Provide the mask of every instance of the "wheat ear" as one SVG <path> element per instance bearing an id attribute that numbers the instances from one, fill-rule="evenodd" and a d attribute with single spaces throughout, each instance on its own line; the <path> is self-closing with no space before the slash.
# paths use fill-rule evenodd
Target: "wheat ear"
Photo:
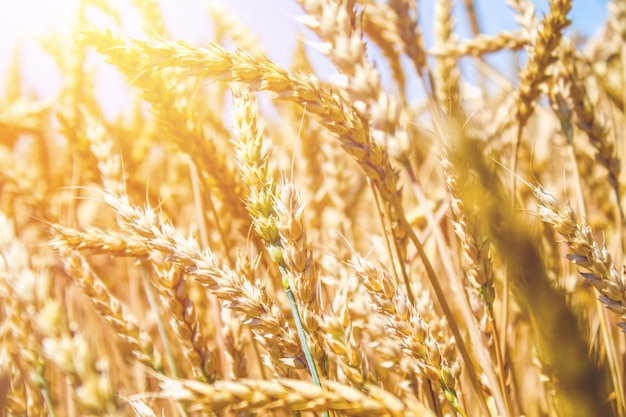
<path id="1" fill-rule="evenodd" d="M 588 272 L 580 272 L 581 276 L 595 288 L 600 294 L 599 301 L 612 311 L 620 315 L 622 320 L 616 324 L 626 333 L 626 281 L 623 274 L 618 271 L 613 263 L 612 258 L 605 245 L 599 245 L 594 239 L 591 227 L 584 222 L 579 224 L 575 213 L 569 205 L 561 202 L 542 188 L 533 186 L 532 190 L 539 203 L 537 213 L 544 222 L 551 224 L 555 231 L 564 237 L 571 251 L 566 257 L 573 263 L 586 270 Z"/>
<path id="2" fill-rule="evenodd" d="M 310 251 L 306 246 L 306 235 L 301 223 L 293 209 L 293 196 L 286 195 L 288 207 L 283 201 L 280 205 L 275 182 L 269 174 L 267 157 L 262 152 L 262 136 L 257 127 L 255 104 L 244 90 L 241 96 L 235 97 L 234 116 L 234 127 L 239 168 L 243 178 L 251 191 L 247 201 L 247 206 L 258 234 L 264 241 L 271 259 L 278 266 L 282 276 L 282 284 L 289 300 L 299 337 L 307 362 L 308 367 L 315 384 L 321 386 L 317 365 L 313 357 L 297 304 L 291 286 L 291 280 L 295 278 L 298 282 L 302 303 L 315 302 L 314 292 L 318 284 L 309 278 L 312 273 Z M 320 326 L 313 320 L 307 320 L 307 325 L 313 332 Z M 310 339 L 318 349 L 318 358 L 323 353 L 318 339 Z"/>
<path id="3" fill-rule="evenodd" d="M 462 416 L 466 415 L 458 400 L 455 389 L 456 379 L 452 370 L 443 356 L 438 342 L 432 337 L 426 324 L 414 305 L 395 286 L 387 273 L 383 270 L 375 267 L 362 258 L 358 257 L 348 263 L 362 280 L 364 285 L 372 297 L 372 305 L 376 312 L 383 317 L 385 328 L 390 334 L 401 346 L 404 352 L 414 360 L 417 368 L 430 380 L 441 385 L 444 394 L 451 404 Z"/>
<path id="4" fill-rule="evenodd" d="M 435 416 L 419 404 L 414 404 L 409 408 L 393 395 L 373 386 L 368 387 L 368 394 L 333 381 L 325 381 L 323 388 L 308 382 L 290 379 L 277 378 L 270 381 L 244 379 L 236 381 L 218 381 L 213 384 L 206 384 L 195 381 L 162 379 L 160 396 L 196 405 L 207 411 L 221 411 L 228 407 L 237 410 L 247 409 L 257 413 L 284 407 L 293 411 L 307 411 L 334 410 L 352 416 L 372 416 L 433 417 Z"/>
<path id="5" fill-rule="evenodd" d="M 73 278 L 77 285 L 90 299 L 102 317 L 110 323 L 123 341 L 127 344 L 133 356 L 142 363 L 163 374 L 161 357 L 154 347 L 150 336 L 144 331 L 140 329 L 135 318 L 130 312 L 127 306 L 110 293 L 105 283 L 96 276 L 87 261 L 76 252 L 64 253 L 64 264 L 67 272 Z"/>

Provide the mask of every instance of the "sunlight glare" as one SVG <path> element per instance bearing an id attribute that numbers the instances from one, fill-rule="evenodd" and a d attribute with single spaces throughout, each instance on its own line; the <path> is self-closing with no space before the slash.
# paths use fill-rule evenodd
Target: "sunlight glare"
<path id="1" fill-rule="evenodd" d="M 53 1 L 39 0 L 25 0 L 17 2 L 12 2 L 11 6 L 4 10 L 2 20 L 6 20 L 3 26 L 8 35 L 13 35 L 19 38 L 30 38 L 42 36 L 46 33 L 50 33 L 50 30 L 62 30 L 70 26 L 75 16 L 79 0 L 57 0 Z"/>

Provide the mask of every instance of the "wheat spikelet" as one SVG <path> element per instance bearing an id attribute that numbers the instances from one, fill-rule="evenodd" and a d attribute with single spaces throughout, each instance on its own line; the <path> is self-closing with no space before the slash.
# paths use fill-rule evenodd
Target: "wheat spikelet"
<path id="1" fill-rule="evenodd" d="M 120 337 L 129 347 L 134 357 L 144 364 L 158 371 L 163 373 L 161 359 L 153 344 L 149 335 L 138 327 L 137 320 L 129 311 L 127 306 L 109 292 L 105 283 L 100 280 L 93 272 L 85 259 L 75 253 L 71 253 L 65 256 L 65 267 L 67 271 L 77 282 L 82 291 L 89 297 L 98 311 L 114 328 Z"/>
<path id="2" fill-rule="evenodd" d="M 278 371 L 285 374 L 289 367 L 303 367 L 303 362 L 299 356 L 301 350 L 296 341 L 294 332 L 288 325 L 276 303 L 266 291 L 257 283 L 253 284 L 234 271 L 223 265 L 213 253 L 201 250 L 196 240 L 183 237 L 164 219 L 158 215 L 154 209 L 143 210 L 130 204 L 126 198 L 106 194 L 105 200 L 125 221 L 128 227 L 147 239 L 151 249 L 158 251 L 157 260 L 167 256 L 168 260 L 184 267 L 184 272 L 201 285 L 208 287 L 214 295 L 225 302 L 224 307 L 245 313 L 246 318 L 243 323 L 255 324 L 252 328 L 257 340 L 268 350 L 271 367 L 276 366 Z"/>
<path id="3" fill-rule="evenodd" d="M 245 83 L 253 90 L 267 90 L 277 93 L 281 99 L 292 100 L 302 104 L 306 103 L 306 109 L 317 116 L 322 124 L 338 136 L 344 150 L 354 157 L 367 175 L 376 184 L 384 199 L 396 199 L 396 174 L 389 164 L 388 158 L 380 147 L 369 140 L 368 128 L 355 114 L 343 112 L 340 98 L 331 91 L 322 91 L 316 78 L 300 75 L 290 76 L 275 64 L 267 60 L 257 61 L 242 51 L 230 53 L 217 45 L 212 44 L 202 50 L 180 41 L 176 43 L 161 41 L 145 41 L 129 40 L 110 31 L 84 30 L 82 34 L 82 42 L 96 46 L 123 72 L 132 78 L 141 77 L 151 68 L 163 68 L 173 66 L 184 68 L 188 75 L 201 75 L 214 77 L 222 81 L 236 81 Z"/>
<path id="4" fill-rule="evenodd" d="M 52 247 L 63 253 L 68 253 L 72 251 L 79 251 L 85 254 L 106 254 L 120 256 L 131 256 L 140 259 L 145 257 L 149 254 L 150 248 L 145 242 L 135 237 L 109 230 L 105 230 L 93 227 L 88 227 L 82 232 L 75 229 L 61 226 L 57 224 L 51 226 L 53 236 L 50 243 Z"/>
<path id="5" fill-rule="evenodd" d="M 220 381 L 210 385 L 192 381 L 164 379 L 161 384 L 162 391 L 160 395 L 196 404 L 203 407 L 208 411 L 219 411 L 231 406 L 234 410 L 245 408 L 254 411 L 264 411 L 276 408 L 285 408 L 296 411 L 317 411 L 325 409 L 337 410 L 348 415 L 386 415 L 393 416 L 432 415 L 416 405 L 419 414 L 415 414 L 392 395 L 381 391 L 372 386 L 370 396 L 349 387 L 330 381 L 324 389 L 306 382 L 287 379 L 275 379 L 271 381 L 259 380 L 241 380 L 234 382 Z"/>
<path id="6" fill-rule="evenodd" d="M 203 332 L 197 317 L 196 307 L 189 296 L 189 284 L 183 267 L 176 265 L 170 265 L 162 260 L 154 259 L 155 284 L 161 295 L 161 300 L 167 310 L 171 313 L 170 322 L 172 327 L 179 337 L 183 346 L 183 352 L 191 363 L 194 377 L 204 382 L 210 382 L 215 380 L 217 371 L 215 364 L 214 354 L 208 346 L 207 337 Z"/>
<path id="7" fill-rule="evenodd" d="M 539 87 L 549 76 L 547 72 L 549 66 L 555 62 L 557 58 L 555 52 L 561 41 L 563 31 L 571 22 L 566 18 L 572 6 L 571 1 L 563 0 L 551 0 L 550 5 L 550 12 L 544 18 L 536 33 L 530 40 L 531 47 L 527 64 L 520 76 L 520 84 L 517 99 L 517 118 L 520 130 L 526 125 L 533 111 L 540 93 Z"/>
<path id="8" fill-rule="evenodd" d="M 448 114 L 459 118 L 462 112 L 459 94 L 458 73 L 454 59 L 437 55 L 437 64 L 434 72 L 437 80 L 437 89 L 436 97 Z M 452 17 L 452 1 L 448 0 L 438 0 L 435 6 L 435 48 L 453 42 L 454 19 Z"/>
<path id="9" fill-rule="evenodd" d="M 401 38 L 404 51 L 410 58 L 414 66 L 425 85 L 425 90 L 430 92 L 433 87 L 433 78 L 425 80 L 424 77 L 428 71 L 428 63 L 426 59 L 425 47 L 419 24 L 419 12 L 417 6 L 412 2 L 405 0 L 392 0 L 388 3 L 398 18 L 398 31 Z"/>
<path id="10" fill-rule="evenodd" d="M 401 51 L 402 39 L 399 32 L 399 26 L 398 17 L 395 12 L 389 4 L 372 1 L 363 2 L 364 6 L 363 19 L 363 30 L 366 35 L 381 48 L 381 51 L 387 60 L 392 72 L 394 79 L 398 85 L 398 89 L 403 101 L 406 100 L 405 94 L 406 79 L 401 60 Z"/>
<path id="11" fill-rule="evenodd" d="M 454 406 L 458 406 L 455 389 L 456 379 L 452 370 L 443 356 L 439 344 L 431 335 L 427 325 L 416 310 L 415 306 L 411 305 L 405 295 L 396 291 L 389 277 L 383 270 L 375 268 L 361 257 L 350 262 L 350 265 L 361 279 L 373 298 L 372 305 L 377 313 L 385 316 L 385 328 L 402 347 L 404 352 L 414 359 L 416 367 L 430 380 L 440 384 L 444 392 Z"/>
<path id="12" fill-rule="evenodd" d="M 501 32 L 493 36 L 481 34 L 473 38 L 452 43 L 441 43 L 428 50 L 428 53 L 437 57 L 456 58 L 467 55 L 474 56 L 479 56 L 485 54 L 493 53 L 504 49 L 509 50 L 517 50 L 523 48 L 527 43 L 520 32 Z"/>
<path id="13" fill-rule="evenodd" d="M 578 224 L 575 212 L 569 205 L 560 202 L 551 194 L 539 187 L 533 187 L 533 191 L 539 203 L 538 214 L 544 222 L 550 223 L 559 234 L 564 237 L 572 253 L 566 256 L 575 264 L 590 272 L 581 272 L 582 277 L 601 293 L 599 301 L 612 311 L 620 315 L 623 320 L 617 323 L 622 330 L 626 331 L 625 283 L 623 278 L 623 274 L 618 271 L 613 264 L 612 258 L 605 245 L 600 246 L 593 237 L 591 227 L 587 224 Z"/>

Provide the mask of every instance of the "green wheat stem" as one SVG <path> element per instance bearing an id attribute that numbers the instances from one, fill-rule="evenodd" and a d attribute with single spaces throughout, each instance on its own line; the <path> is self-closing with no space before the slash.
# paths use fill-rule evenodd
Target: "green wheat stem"
<path id="1" fill-rule="evenodd" d="M 460 404 L 458 400 L 458 397 L 455 390 L 453 389 L 447 388 L 445 387 L 445 383 L 442 382 L 442 386 L 444 386 L 444 394 L 446 398 L 452 406 L 457 412 L 457 413 L 461 415 L 461 417 L 467 417 L 466 413 Z"/>
<path id="2" fill-rule="evenodd" d="M 285 288 L 287 296 L 288 297 L 293 314 L 299 338 L 301 342 L 308 366 L 312 376 L 313 381 L 316 385 L 321 387 L 321 381 L 313 358 L 309 348 L 306 334 L 303 327 L 299 312 L 293 292 L 290 287 Z"/>
<path id="3" fill-rule="evenodd" d="M 57 415 L 53 400 L 52 400 L 49 389 L 48 384 L 45 378 L 45 364 L 38 359 L 35 366 L 35 376 L 34 378 L 37 385 L 41 390 L 44 400 L 48 408 L 48 412 L 51 417 L 56 417 Z"/>
<path id="4" fill-rule="evenodd" d="M 295 298 L 287 277 L 288 275 L 283 266 L 279 267 L 282 277 L 282 283 L 287 295 L 295 322 L 298 335 L 304 352 L 308 367 L 315 385 L 322 388 L 321 382 L 314 359 L 309 348 L 307 336 L 304 329 Z M 328 411 L 322 413 L 324 417 L 329 417 Z"/>

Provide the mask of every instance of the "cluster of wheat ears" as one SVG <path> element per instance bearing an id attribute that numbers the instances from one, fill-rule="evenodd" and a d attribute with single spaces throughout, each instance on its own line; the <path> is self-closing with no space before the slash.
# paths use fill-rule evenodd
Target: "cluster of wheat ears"
<path id="1" fill-rule="evenodd" d="M 473 36 L 462 40 L 455 33 L 451 0 L 435 1 L 434 46 L 424 47 L 419 3 L 412 0 L 300 0 L 302 28 L 316 34 L 315 42 L 298 41 L 290 69 L 272 62 L 253 33 L 225 6 L 209 5 L 215 37 L 200 46 L 172 39 L 156 0 L 132 0 L 143 21 L 143 32 L 125 29 L 123 16 L 104 0 L 82 1 L 71 36 L 53 33 L 41 42 L 59 66 L 63 87 L 52 99 L 23 92 L 19 59 L 14 60 L 0 105 L 0 416 L 350 415 L 375 416 L 626 416 L 625 363 L 626 345 L 626 279 L 622 268 L 626 227 L 622 202 L 625 178 L 620 169 L 626 120 L 626 0 L 609 1 L 610 17 L 596 37 L 582 40 L 567 31 L 572 0 L 551 0 L 545 13 L 538 13 L 530 0 L 508 0 L 519 30 L 486 36 L 471 0 L 454 5 L 465 9 Z M 128 81 L 130 110 L 115 118 L 107 117 L 96 95 L 98 64 L 114 68 Z M 508 50 L 520 70 L 511 77 L 498 72 L 485 55 Z M 311 56 L 325 56 L 337 71 L 329 80 L 316 76 Z M 93 24 L 93 13 L 111 20 L 110 28 Z"/>

